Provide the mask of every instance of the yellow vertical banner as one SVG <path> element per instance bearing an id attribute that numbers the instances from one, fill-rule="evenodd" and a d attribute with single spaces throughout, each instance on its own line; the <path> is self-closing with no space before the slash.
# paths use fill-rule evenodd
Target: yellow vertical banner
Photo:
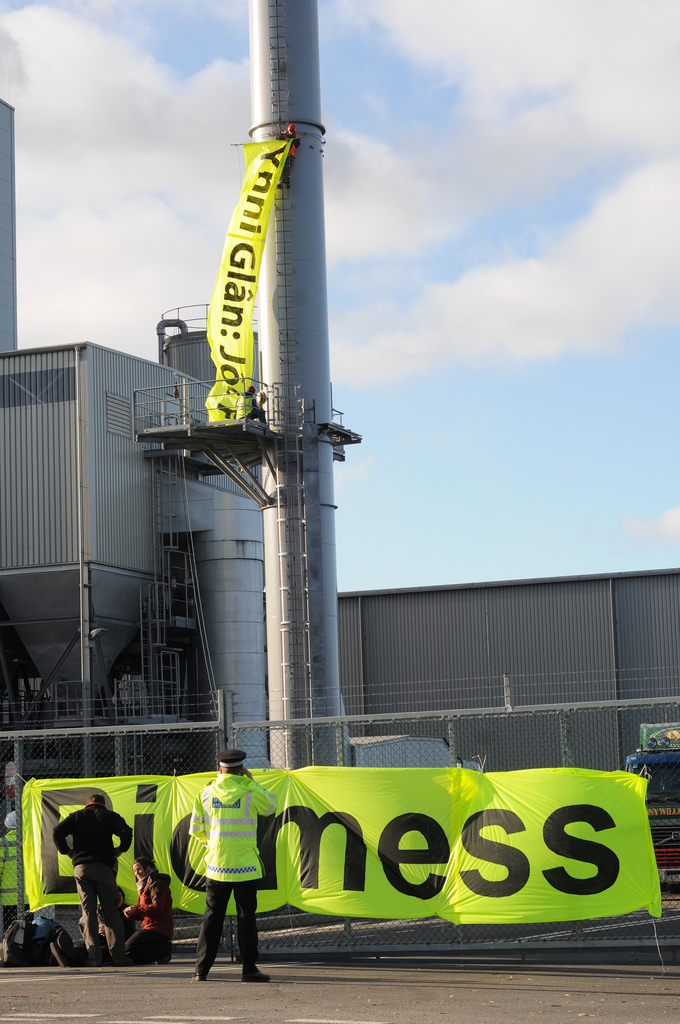
<path id="1" fill-rule="evenodd" d="M 238 398 L 252 382 L 254 345 L 253 324 L 254 303 L 269 219 L 277 188 L 291 143 L 277 140 L 244 145 L 246 169 L 239 201 L 231 220 L 208 313 L 207 332 L 212 358 L 217 368 L 215 384 L 206 401 L 210 421 L 236 419 Z"/>

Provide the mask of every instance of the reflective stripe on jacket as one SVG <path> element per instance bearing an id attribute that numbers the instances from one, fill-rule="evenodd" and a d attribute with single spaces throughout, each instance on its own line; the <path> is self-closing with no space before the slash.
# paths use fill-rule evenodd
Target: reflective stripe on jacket
<path id="1" fill-rule="evenodd" d="M 189 834 L 206 845 L 206 875 L 209 879 L 227 881 L 258 879 L 264 875 L 257 847 L 257 820 L 259 815 L 267 816 L 276 810 L 273 795 L 246 776 L 220 774 L 195 800 L 189 828 Z"/>

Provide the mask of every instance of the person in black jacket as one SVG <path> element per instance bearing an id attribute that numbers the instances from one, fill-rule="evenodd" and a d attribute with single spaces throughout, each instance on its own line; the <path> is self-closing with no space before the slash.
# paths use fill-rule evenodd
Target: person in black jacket
<path id="1" fill-rule="evenodd" d="M 53 829 L 53 839 L 60 853 L 71 858 L 74 866 L 74 874 L 82 911 L 80 923 L 88 954 L 87 966 L 101 966 L 102 962 L 98 932 L 97 901 L 98 896 L 104 921 L 106 939 L 114 966 L 129 966 L 133 963 L 126 955 L 123 923 L 118 911 L 119 896 L 115 872 L 117 858 L 129 849 L 132 841 L 132 830 L 121 816 L 106 807 L 103 795 L 95 793 L 84 808 L 69 815 Z M 113 836 L 119 837 L 120 844 L 114 848 Z M 69 835 L 72 840 L 72 849 L 65 840 Z"/>

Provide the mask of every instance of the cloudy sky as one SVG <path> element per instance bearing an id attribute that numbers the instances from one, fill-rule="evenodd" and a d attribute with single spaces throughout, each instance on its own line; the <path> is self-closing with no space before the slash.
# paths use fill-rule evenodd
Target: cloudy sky
<path id="1" fill-rule="evenodd" d="M 336 471 L 339 581 L 342 591 L 674 567 L 680 565 L 679 413 L 680 241 L 680 4 L 673 0 L 365 0 L 320 0 L 331 340 L 335 403 L 364 441 Z M 17 229 L 20 348 L 87 340 L 154 359 L 156 321 L 174 307 L 208 302 L 239 185 L 250 117 L 247 0 L 65 0 L 39 4 L 0 0 L 0 96 L 16 107 Z"/>

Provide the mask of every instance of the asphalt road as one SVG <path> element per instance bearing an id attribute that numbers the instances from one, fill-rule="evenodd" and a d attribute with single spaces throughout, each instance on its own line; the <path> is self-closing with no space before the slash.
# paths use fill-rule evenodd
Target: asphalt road
<path id="1" fill-rule="evenodd" d="M 197 1024 L 237 1020 L 252 1024 L 430 1024 L 437 1021 L 458 1024 L 497 1024 L 501 1021 L 564 1022 L 595 1024 L 677 1024 L 680 1020 L 680 963 L 673 963 L 670 951 L 663 965 L 656 950 L 646 949 L 636 954 L 626 950 L 603 952 L 527 953 L 523 962 L 517 954 L 460 957 L 355 959 L 350 961 L 279 960 L 259 965 L 273 976 L 270 984 L 241 984 L 239 966 L 219 959 L 205 983 L 190 983 L 194 963 L 187 959 L 145 968 L 64 970 L 60 968 L 0 969 L 0 1022 L 12 1021 L 27 1024 L 162 1024 Z"/>

